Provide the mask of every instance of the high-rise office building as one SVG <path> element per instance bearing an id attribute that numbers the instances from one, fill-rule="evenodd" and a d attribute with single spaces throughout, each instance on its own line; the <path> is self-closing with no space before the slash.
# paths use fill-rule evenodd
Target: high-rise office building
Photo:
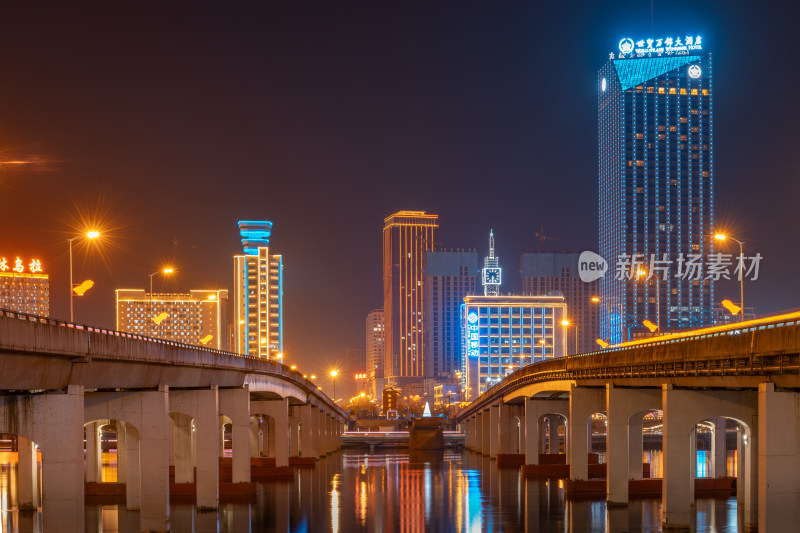
<path id="1" fill-rule="evenodd" d="M 566 339 L 565 330 L 561 323 L 567 314 L 567 307 L 562 296 L 466 296 L 461 311 L 463 342 L 462 369 L 462 390 L 465 401 L 471 401 L 515 370 L 536 362 L 566 356 Z"/>
<path id="2" fill-rule="evenodd" d="M 188 293 L 155 293 L 151 295 L 143 289 L 116 289 L 116 330 L 122 331 L 227 351 L 227 318 L 228 290 L 192 290 Z"/>
<path id="3" fill-rule="evenodd" d="M 432 377 L 436 384 L 456 384 L 456 372 L 461 371 L 462 344 L 460 308 L 465 296 L 477 294 L 478 255 L 476 251 L 436 251 L 424 253 L 424 315 L 426 376 Z"/>
<path id="4" fill-rule="evenodd" d="M 433 251 L 438 220 L 438 215 L 417 211 L 401 211 L 391 215 L 384 220 L 383 241 L 383 276 L 386 352 L 384 372 L 388 385 L 401 388 L 404 394 L 414 394 L 425 395 L 425 365 L 423 315 L 423 268 L 424 252 Z"/>
<path id="5" fill-rule="evenodd" d="M 377 309 L 372 311 L 367 315 L 366 322 L 366 373 L 371 393 L 375 398 L 379 397 L 385 386 L 384 373 L 385 344 L 384 331 L 384 314 L 382 309 Z"/>
<path id="6" fill-rule="evenodd" d="M 234 300 L 234 350 L 238 353 L 266 359 L 281 359 L 283 351 L 283 272 L 282 255 L 270 253 L 269 247 L 272 223 L 268 221 L 239 221 L 239 227 L 244 254 L 234 256 L 235 269 Z"/>
<path id="7" fill-rule="evenodd" d="M 587 283 L 582 281 L 578 274 L 578 253 L 547 252 L 522 253 L 520 260 L 521 266 L 520 270 L 523 294 L 533 296 L 557 293 L 562 294 L 567 305 L 569 325 L 567 327 L 567 354 L 591 352 L 599 349 L 596 341 L 599 337 L 599 304 L 591 299 L 597 297 L 597 281 Z"/>
<path id="8" fill-rule="evenodd" d="M 600 279 L 601 336 L 613 343 L 624 341 L 629 331 L 648 320 L 666 330 L 704 326 L 712 324 L 713 279 L 697 278 L 695 269 L 687 272 L 690 262 L 698 263 L 712 251 L 713 217 L 713 160 L 712 67 L 711 54 L 704 52 L 701 37 L 683 35 L 636 41 L 626 38 L 619 42 L 619 53 L 613 53 L 598 73 L 599 253 L 608 262 L 609 272 Z M 647 276 L 636 277 L 638 269 L 646 270 Z"/>
<path id="9" fill-rule="evenodd" d="M 0 256 L 0 309 L 6 309 L 23 313 L 45 317 L 49 316 L 49 275 L 43 272 L 42 262 L 38 259 L 23 259 L 17 256 L 12 256 L 8 258 Z"/>

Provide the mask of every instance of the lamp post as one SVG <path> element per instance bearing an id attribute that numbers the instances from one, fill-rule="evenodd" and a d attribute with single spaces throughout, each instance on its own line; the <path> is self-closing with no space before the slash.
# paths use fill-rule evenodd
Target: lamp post
<path id="1" fill-rule="evenodd" d="M 744 264 L 743 247 L 745 243 L 735 238 L 722 234 L 715 234 L 714 236 L 715 240 L 724 241 L 728 239 L 738 243 L 740 252 L 739 255 L 739 270 L 740 292 L 740 304 L 741 308 L 740 321 L 744 322 L 744 313 L 745 311 L 743 297 L 743 283 L 744 277 L 743 272 Z"/>
<path id="2" fill-rule="evenodd" d="M 148 333 L 152 338 L 153 308 L 153 278 L 156 274 L 160 274 L 167 275 L 173 273 L 174 271 L 170 266 L 161 270 L 149 274 L 149 282 L 150 286 L 149 299 L 149 310 Z"/>
<path id="3" fill-rule="evenodd" d="M 578 337 L 577 324 L 572 324 L 574 326 L 573 328 L 575 332 L 575 350 L 573 354 L 573 355 L 578 353 Z M 564 325 L 565 334 L 566 336 L 566 331 L 567 327 L 571 325 L 571 323 L 568 319 L 563 319 L 561 323 L 563 327 Z"/>
<path id="4" fill-rule="evenodd" d="M 90 239 L 95 239 L 99 237 L 99 232 L 95 230 L 91 230 L 84 235 L 75 236 L 67 239 L 69 250 L 69 283 L 70 305 L 70 322 L 74 322 L 74 316 L 73 293 L 74 286 L 73 281 L 73 265 L 72 242 L 76 239 L 84 237 Z"/>
<path id="5" fill-rule="evenodd" d="M 335 370 L 331 370 L 330 375 L 332 379 L 333 395 L 333 399 L 334 403 L 336 402 L 336 398 L 335 389 L 336 378 L 338 374 L 338 370 L 334 369 Z"/>

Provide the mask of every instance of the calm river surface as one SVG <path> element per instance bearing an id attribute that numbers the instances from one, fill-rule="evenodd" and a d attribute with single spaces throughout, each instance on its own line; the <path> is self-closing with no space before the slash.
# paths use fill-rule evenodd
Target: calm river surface
<path id="1" fill-rule="evenodd" d="M 298 469 L 291 481 L 262 483 L 257 497 L 251 500 L 229 501 L 223 496 L 219 513 L 197 513 L 192 504 L 173 500 L 170 506 L 172 532 L 358 532 L 362 531 L 401 532 L 431 531 L 436 532 L 522 531 L 539 532 L 660 532 L 660 499 L 635 500 L 626 508 L 607 510 L 604 499 L 573 501 L 565 500 L 562 483 L 557 480 L 524 479 L 517 469 L 498 470 L 490 460 L 470 452 L 448 453 L 431 456 L 403 453 L 363 454 L 353 451 L 344 451 L 324 458 L 313 468 Z M 138 513 L 127 511 L 123 504 L 86 503 L 86 532 L 139 533 Z M 40 518 L 21 515 L 15 508 L 9 481 L 15 465 L 4 464 L 0 472 L 0 529 L 1 533 L 40 532 Z M 697 500 L 696 531 L 708 532 L 737 531 L 735 498 Z"/>

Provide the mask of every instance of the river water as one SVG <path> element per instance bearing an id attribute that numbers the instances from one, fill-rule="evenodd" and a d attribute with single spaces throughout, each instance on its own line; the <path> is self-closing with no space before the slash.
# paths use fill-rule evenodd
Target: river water
<path id="1" fill-rule="evenodd" d="M 345 451 L 322 458 L 314 468 L 298 468 L 292 480 L 260 483 L 258 497 L 233 502 L 222 495 L 219 513 L 197 513 L 191 502 L 172 501 L 170 509 L 171 530 L 177 532 L 344 532 L 481 532 L 523 531 L 538 532 L 660 532 L 660 499 L 634 499 L 627 508 L 607 509 L 603 498 L 573 501 L 565 499 L 562 481 L 523 478 L 517 469 L 497 469 L 491 460 L 468 451 L 429 455 L 390 452 L 374 454 Z M 25 533 L 42 531 L 38 514 L 20 513 L 15 509 L 15 464 L 0 464 L 0 532 Z M 89 501 L 86 506 L 86 532 L 139 533 L 138 512 L 127 511 L 123 503 Z M 694 531 L 703 532 L 738 531 L 736 498 L 697 499 Z M 111 463 L 107 462 L 104 480 L 112 481 L 114 477 Z"/>

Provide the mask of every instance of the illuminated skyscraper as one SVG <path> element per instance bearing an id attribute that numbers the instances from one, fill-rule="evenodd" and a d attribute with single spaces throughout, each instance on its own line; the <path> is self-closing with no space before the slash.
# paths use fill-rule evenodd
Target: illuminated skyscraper
<path id="1" fill-rule="evenodd" d="M 366 372 L 371 392 L 374 397 L 379 397 L 385 386 L 384 375 L 385 342 L 384 335 L 384 314 L 382 309 L 377 309 L 372 311 L 367 315 L 366 322 Z"/>
<path id="2" fill-rule="evenodd" d="M 283 291 L 282 287 L 283 275 L 282 254 L 270 254 L 269 239 L 271 234 L 272 222 L 266 221 L 239 221 L 239 226 L 244 254 L 234 256 L 235 267 L 234 304 L 234 350 L 238 353 L 260 358 L 274 359 L 283 354 Z"/>
<path id="3" fill-rule="evenodd" d="M 693 36 L 672 37 L 634 41 L 628 37 L 619 42 L 619 54 L 614 53 L 598 73 L 599 253 L 608 263 L 609 272 L 600 279 L 601 336 L 613 343 L 625 340 L 632 329 L 641 327 L 644 320 L 659 324 L 661 330 L 696 327 L 712 324 L 712 307 L 714 288 L 712 280 L 688 276 L 684 265 L 694 256 L 705 257 L 712 251 L 713 217 L 713 166 L 712 67 L 711 55 L 702 51 L 702 38 Z M 634 273 L 640 267 L 648 273 L 637 281 Z"/>
<path id="4" fill-rule="evenodd" d="M 400 211 L 386 218 L 383 233 L 383 273 L 386 352 L 384 373 L 389 386 L 400 387 L 404 393 L 425 395 L 425 363 L 423 325 L 423 268 L 424 252 L 434 250 L 435 234 L 438 224 L 438 215 L 417 211 Z"/>
<path id="5" fill-rule="evenodd" d="M 501 273 L 501 269 L 499 265 L 499 258 L 495 256 L 494 249 L 494 238 L 493 231 L 490 230 L 489 243 L 489 255 L 484 258 L 484 266 L 481 271 L 482 277 L 482 283 L 485 296 L 498 296 L 500 293 L 500 286 L 502 282 Z"/>
<path id="6" fill-rule="evenodd" d="M 23 259 L 17 256 L 5 257 L 0 256 L 0 308 L 44 317 L 49 316 L 49 275 L 43 272 L 42 262 L 38 259 Z"/>
<path id="7" fill-rule="evenodd" d="M 116 289 L 116 326 L 117 330 L 222 350 L 227 350 L 227 314 L 228 290 L 193 290 L 188 293 L 154 293 L 151 300 L 149 293 L 142 289 Z"/>
<path id="8" fill-rule="evenodd" d="M 434 251 L 425 253 L 424 268 L 424 320 L 425 336 L 426 376 L 434 378 L 436 384 L 456 384 L 456 372 L 461 370 L 462 345 L 460 308 L 465 296 L 477 294 L 478 254 L 474 251 Z"/>

